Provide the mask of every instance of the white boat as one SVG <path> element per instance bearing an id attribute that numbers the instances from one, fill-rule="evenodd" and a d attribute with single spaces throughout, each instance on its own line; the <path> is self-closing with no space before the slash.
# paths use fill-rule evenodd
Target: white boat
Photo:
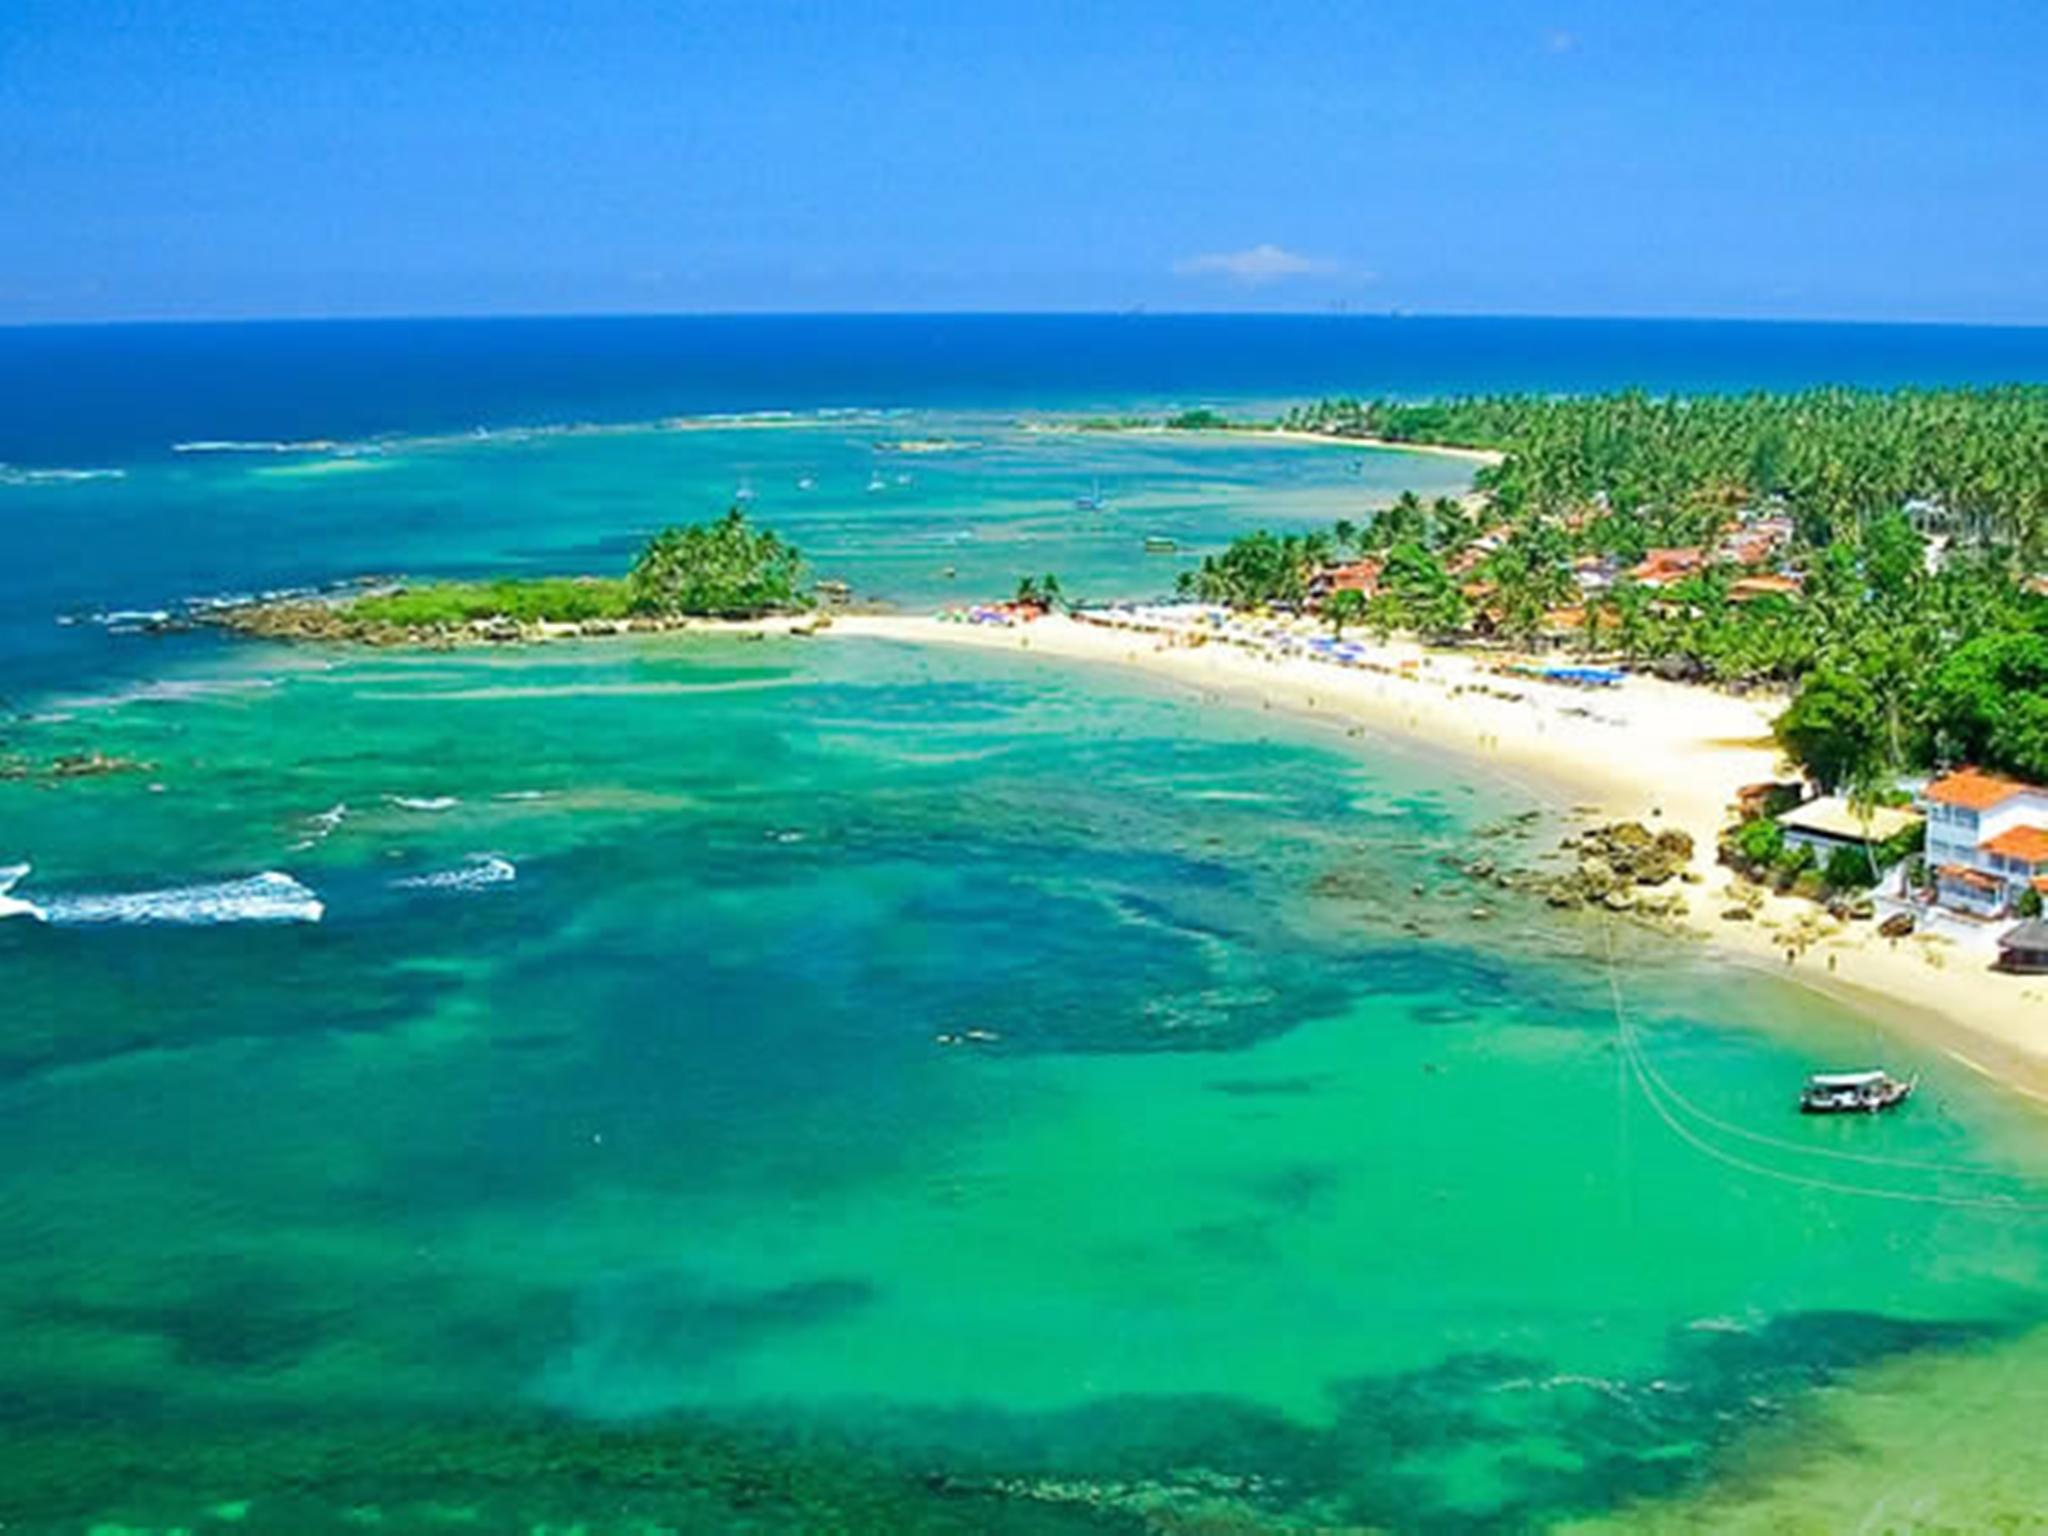
<path id="1" fill-rule="evenodd" d="M 1816 1074 L 1808 1078 L 1800 1097 L 1800 1111 L 1807 1114 L 1874 1113 L 1889 1110 L 1904 1102 L 1917 1087 L 1917 1079 L 1901 1082 L 1880 1069 L 1856 1072 Z"/>
<path id="2" fill-rule="evenodd" d="M 31 903 L 14 897 L 10 894 L 14 886 L 30 872 L 31 866 L 27 864 L 0 868 L 0 919 L 17 916 L 25 916 L 38 921 L 46 921 L 46 916 L 42 910 Z"/>

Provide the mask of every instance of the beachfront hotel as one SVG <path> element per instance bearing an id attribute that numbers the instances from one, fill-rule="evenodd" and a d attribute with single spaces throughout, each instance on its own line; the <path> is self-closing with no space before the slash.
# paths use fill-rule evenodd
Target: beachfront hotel
<path id="1" fill-rule="evenodd" d="M 1993 919 L 2010 913 L 2028 889 L 2048 893 L 2048 788 L 1965 767 L 1931 781 L 1919 795 L 1927 817 L 1926 857 L 1940 905 L 1968 915 Z"/>

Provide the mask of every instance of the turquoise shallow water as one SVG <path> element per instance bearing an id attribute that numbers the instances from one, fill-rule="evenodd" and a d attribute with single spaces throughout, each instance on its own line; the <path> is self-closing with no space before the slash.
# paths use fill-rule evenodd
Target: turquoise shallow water
<path id="1" fill-rule="evenodd" d="M 622 571 L 655 529 L 720 511 L 743 495 L 755 516 L 794 538 L 818 571 L 850 582 L 859 594 L 915 604 L 1007 594 L 1021 574 L 1056 572 L 1079 597 L 1167 592 L 1177 571 L 1250 527 L 1323 528 L 1338 514 L 1361 519 L 1402 490 L 1451 495 L 1467 487 L 1470 469 L 1458 461 L 1382 452 L 1035 432 L 1007 415 L 956 412 L 915 417 L 901 413 L 688 431 L 545 432 L 488 439 L 394 438 L 360 454 L 197 453 L 128 465 L 119 479 L 0 486 L 0 695 L 23 697 L 162 670 L 164 658 L 87 622 L 60 627 L 53 618 L 154 611 L 188 598 L 311 585 L 367 574 L 451 575 Z M 1175 539 L 1179 554 L 1146 556 L 1146 536 Z M 900 452 L 904 442 L 950 445 L 940 452 Z M 1083 511 L 1076 500 L 1095 494 L 1107 505 Z"/>
<path id="2" fill-rule="evenodd" d="M 866 643 L 668 641 L 462 657 L 232 652 L 199 694 L 89 706 L 43 729 L 52 748 L 87 740 L 156 765 L 140 778 L 8 789 L 7 826 L 39 859 L 26 893 L 64 918 L 86 900 L 286 871 L 325 905 L 318 924 L 8 923 L 1 1325 L 18 1416 L 59 1441 L 82 1422 L 171 1439 L 159 1491 L 80 1472 L 23 1514 L 65 1506 L 169 1523 L 235 1498 L 286 1529 L 336 1510 L 278 1472 L 315 1445 L 405 1427 L 401 1465 L 432 1464 L 479 1421 L 561 1434 L 804 1434 L 883 1482 L 887 1529 L 926 1523 L 929 1477 L 1150 1479 L 1172 1489 L 1257 1478 L 1259 1516 L 1435 1527 L 1535 1521 L 1704 1482 L 1727 1448 L 1851 1367 L 2022 1335 L 2040 1310 L 2039 1228 L 2005 1214 L 1862 1202 L 1731 1172 L 1672 1137 L 1623 1083 L 1596 935 L 1498 901 L 1438 863 L 1529 798 L 1424 755 L 1093 675 Z M 1664 1070 L 1711 1113 L 1825 1145 L 2023 1170 L 2039 1156 L 2032 1128 L 1958 1069 L 1885 1047 L 1931 1077 L 1911 1116 L 1868 1127 L 1788 1125 L 1784 1096 L 1802 1070 L 1874 1048 L 1870 1028 L 1783 986 L 1625 943 L 1628 997 Z M 539 1459 L 489 1476 L 445 1474 L 435 1499 L 501 1520 L 609 1513 Z M 423 1493 L 388 1466 L 342 1497 L 431 1525 Z M 283 1422 L 290 1450 L 206 1460 Z M 1913 1175 L 1913 1189 L 1979 1191 L 1987 1182 Z M 1112 1519 L 1091 1506 L 1023 1504 L 1078 1521 Z"/>
<path id="3" fill-rule="evenodd" d="M 10 1529 L 511 1530 L 1525 1530 L 1579 1522 L 1842 1530 L 1889 1504 L 1961 1528 L 2032 1517 L 2043 1359 L 2041 1197 L 2044 1143 L 2033 1114 L 1958 1066 L 1773 978 L 1526 907 L 1456 871 L 1473 850 L 1534 860 L 1565 816 L 1531 789 L 1455 759 L 1107 674 L 865 642 L 662 639 L 503 653 L 345 655 L 120 634 L 55 617 L 376 570 L 615 569 L 649 526 L 717 507 L 740 485 L 827 570 L 910 604 L 981 593 L 1050 567 L 1081 592 L 1144 594 L 1171 577 L 1140 539 L 1164 531 L 1197 551 L 1248 525 L 1316 522 L 1462 479 L 1446 461 L 1200 442 L 1048 438 L 979 412 L 773 427 L 388 446 L 363 469 L 289 454 L 136 460 L 123 480 L 3 487 L 10 752 L 103 751 L 150 763 L 143 774 L 0 784 L 0 862 L 35 861 L 19 889 L 54 920 L 0 922 L 1 1517 Z M 1926 1074 L 1911 1109 L 1879 1123 L 1800 1122 L 1785 1106 L 1804 1071 L 1874 1058 Z M 1624 1003 L 1707 1150 L 1676 1136 L 1629 1077 L 1605 962 L 1613 941 Z M 875 444 L 935 436 L 951 451 L 908 455 Z M 1098 481 L 1111 511 L 1073 506 Z"/>

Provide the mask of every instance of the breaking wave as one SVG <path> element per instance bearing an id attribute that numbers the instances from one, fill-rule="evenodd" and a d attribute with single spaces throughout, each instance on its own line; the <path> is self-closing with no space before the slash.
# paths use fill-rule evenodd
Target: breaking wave
<path id="1" fill-rule="evenodd" d="M 346 445 L 336 440 L 313 439 L 296 441 L 258 440 L 198 440 L 173 443 L 172 452 L 182 454 L 214 453 L 219 454 L 292 454 L 333 452 Z"/>
<path id="2" fill-rule="evenodd" d="M 26 864 L 0 868 L 0 919 L 17 916 L 24 916 L 37 920 L 45 920 L 45 913 L 32 903 L 13 897 L 11 893 L 15 885 L 30 872 L 31 866 Z"/>
<path id="3" fill-rule="evenodd" d="M 511 861 L 495 855 L 476 855 L 464 865 L 457 868 L 401 878 L 393 883 L 403 889 L 461 892 L 481 890 L 517 881 L 517 868 Z"/>
<path id="4" fill-rule="evenodd" d="M 299 842 L 293 845 L 294 851 L 303 851 L 314 847 L 323 842 L 338 829 L 349 813 L 346 802 L 337 804 L 325 811 L 308 816 L 305 820 L 305 834 Z"/>
<path id="5" fill-rule="evenodd" d="M 396 808 L 416 812 L 442 812 L 453 808 L 461 802 L 457 798 L 448 796 L 420 797 L 387 795 L 387 802 Z"/>
<path id="6" fill-rule="evenodd" d="M 210 926 L 250 922 L 256 923 L 319 922 L 324 915 L 324 905 L 311 890 L 282 872 L 266 871 L 250 877 L 216 883 L 122 893 L 85 894 L 52 898 L 42 908 L 45 919 L 55 925 L 143 925 Z"/>
<path id="7" fill-rule="evenodd" d="M 0 463 L 0 486 L 36 486 L 70 484 L 124 479 L 126 471 L 116 468 L 80 468 L 24 469 Z"/>

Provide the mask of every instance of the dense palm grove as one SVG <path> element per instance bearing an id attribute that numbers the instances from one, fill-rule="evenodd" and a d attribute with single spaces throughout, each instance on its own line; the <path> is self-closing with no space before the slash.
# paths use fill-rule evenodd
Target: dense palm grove
<path id="1" fill-rule="evenodd" d="M 1964 760 L 2048 780 L 2048 600 L 2039 595 L 2048 542 L 2048 388 L 1875 392 L 1829 390 L 1792 395 L 1663 399 L 1636 394 L 1567 399 L 1521 396 L 1420 403 L 1332 400 L 1289 412 L 1282 426 L 1326 435 L 1497 448 L 1505 458 L 1477 473 L 1478 497 L 1425 505 L 1409 497 L 1361 526 L 1340 525 L 1328 535 L 1250 536 L 1187 575 L 1188 595 L 1241 606 L 1306 604 L 1342 561 L 1368 563 L 1370 594 L 1328 593 L 1325 616 L 1440 639 L 1492 636 L 1523 645 L 1544 641 L 1726 685 L 1781 684 L 1794 692 L 1779 731 L 1790 754 L 1827 788 L 1872 786 L 1905 769 Z"/>

